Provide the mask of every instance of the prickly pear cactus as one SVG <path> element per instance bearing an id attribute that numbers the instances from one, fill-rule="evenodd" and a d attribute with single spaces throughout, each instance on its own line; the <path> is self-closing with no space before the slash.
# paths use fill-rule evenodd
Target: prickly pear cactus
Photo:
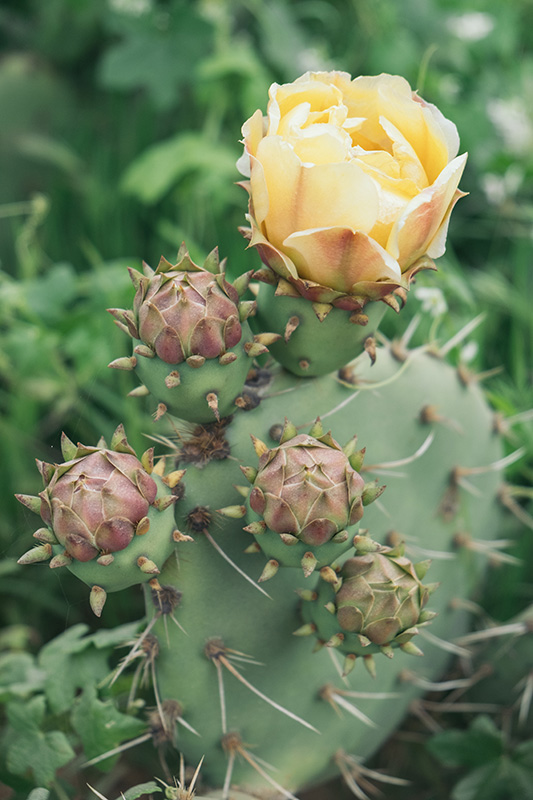
<path id="1" fill-rule="evenodd" d="M 142 383 L 132 394 L 152 396 L 160 459 L 155 467 L 151 451 L 138 461 L 119 426 L 110 446 L 84 447 L 64 439 L 65 464 L 41 466 L 46 488 L 38 498 L 20 497 L 46 524 L 35 534 L 41 544 L 20 559 L 23 564 L 51 558 L 50 567 L 66 566 L 90 586 L 93 611 L 102 615 L 106 593 L 145 583 L 147 623 L 115 677 L 141 656 L 151 661 L 158 722 L 154 744 L 173 742 L 190 766 L 203 760 L 202 777 L 219 798 L 289 796 L 340 771 L 350 782 L 354 764 L 370 755 L 398 724 L 421 687 L 403 680 L 407 669 L 430 681 L 443 672 L 454 638 L 467 628 L 460 601 L 473 591 L 496 528 L 501 448 L 492 415 L 477 384 L 447 364 L 436 346 L 409 351 L 405 342 L 377 346 L 374 331 L 387 306 L 400 311 L 413 277 L 441 253 L 463 163 L 454 126 L 392 76 L 352 81 L 343 73 L 315 73 L 287 87 L 273 87 L 268 121 L 256 115 L 246 124 L 244 169 L 250 173 L 249 239 L 265 263 L 251 284 L 249 271 L 230 284 L 215 250 L 200 268 L 182 247 L 175 265 L 163 259 L 156 270 L 130 271 L 136 294 L 131 309 L 110 309 L 119 327 L 134 340 L 132 357 L 115 359 L 109 366 L 133 371 Z M 385 214 L 379 204 L 397 180 L 402 189 Z M 301 191 L 299 211 L 284 207 L 286 193 Z M 378 90 L 386 121 L 367 97 Z M 337 151 L 351 141 L 345 169 Z M 324 189 L 339 215 L 324 201 Z"/>

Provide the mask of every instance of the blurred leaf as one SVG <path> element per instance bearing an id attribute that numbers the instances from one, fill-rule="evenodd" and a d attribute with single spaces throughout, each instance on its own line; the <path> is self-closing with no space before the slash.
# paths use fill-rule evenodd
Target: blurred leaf
<path id="1" fill-rule="evenodd" d="M 162 787 L 158 784 L 152 781 L 147 783 L 142 784 L 132 787 L 125 792 L 121 793 L 121 797 L 116 799 L 119 800 L 136 800 L 145 795 L 163 791 Z"/>
<path id="2" fill-rule="evenodd" d="M 90 759 L 113 749 L 125 741 L 139 736 L 147 731 L 147 724 L 137 718 L 120 713 L 115 707 L 111 701 L 102 702 L 97 698 L 95 686 L 87 686 L 74 706 L 71 717 L 73 727 L 82 740 L 85 756 Z M 100 764 L 111 766 L 111 759 Z"/>
<path id="3" fill-rule="evenodd" d="M 477 769 L 470 773 L 455 786 L 452 792 L 452 800 L 508 800 L 515 798 L 522 800 L 533 800 L 533 776 L 531 772 L 513 763 L 510 759 L 501 757 L 496 761 L 485 766 Z"/>
<path id="4" fill-rule="evenodd" d="M 34 657 L 27 653 L 5 653 L 0 655 L 0 701 L 5 702 L 9 699 L 27 697 L 37 691 L 42 690 L 45 678 L 45 672 L 37 667 Z"/>
<path id="5" fill-rule="evenodd" d="M 503 753 L 503 735 L 488 716 L 480 715 L 473 722 L 467 731 L 455 730 L 449 730 L 435 735 L 428 743 L 429 750 L 443 763 L 449 766 L 465 766 L 474 767 L 493 762 Z"/>
<path id="6" fill-rule="evenodd" d="M 160 109 L 166 109 L 176 105 L 180 89 L 192 79 L 195 65 L 205 53 L 209 52 L 212 46 L 212 30 L 210 25 L 197 14 L 193 4 L 180 2 L 175 4 L 171 14 L 158 8 L 151 16 L 149 27 L 145 16 L 139 25 L 132 25 L 130 20 L 122 41 L 111 47 L 105 52 L 99 67 L 99 77 L 103 87 L 120 90 L 146 89 L 154 103 Z"/>
<path id="7" fill-rule="evenodd" d="M 76 756 L 64 733 L 57 730 L 44 732 L 40 729 L 44 721 L 46 708 L 44 695 L 39 695 L 26 703 L 16 702 L 8 703 L 7 714 L 10 726 L 8 733 L 7 766 L 14 774 L 23 775 L 31 770 L 37 784 L 50 785 L 55 777 L 56 770 L 63 766 Z"/>
<path id="8" fill-rule="evenodd" d="M 232 148 L 208 140 L 200 135 L 185 133 L 155 145 L 147 150 L 132 163 L 123 177 L 122 184 L 123 191 L 136 197 L 145 204 L 152 204 L 158 201 L 182 178 L 189 173 L 212 174 L 230 181 L 236 177 L 235 152 Z"/>

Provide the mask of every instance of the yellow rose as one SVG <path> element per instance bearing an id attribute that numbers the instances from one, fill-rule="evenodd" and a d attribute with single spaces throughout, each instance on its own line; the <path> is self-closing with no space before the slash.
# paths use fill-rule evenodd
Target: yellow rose
<path id="1" fill-rule="evenodd" d="M 266 118 L 259 109 L 242 127 L 245 150 L 238 167 L 251 180 L 245 185 L 250 195 L 251 246 L 256 247 L 264 263 L 282 278 L 277 293 L 298 293 L 314 301 L 357 310 L 370 299 L 385 299 L 393 305 L 392 293 L 400 287 L 407 288 L 416 270 L 433 266 L 431 259 L 443 255 L 450 212 L 458 198 L 464 194 L 457 189 L 467 156 L 457 156 L 459 141 L 456 126 L 414 92 L 404 78 L 385 74 L 353 79 L 345 72 L 307 73 L 290 84 L 272 84 Z"/>

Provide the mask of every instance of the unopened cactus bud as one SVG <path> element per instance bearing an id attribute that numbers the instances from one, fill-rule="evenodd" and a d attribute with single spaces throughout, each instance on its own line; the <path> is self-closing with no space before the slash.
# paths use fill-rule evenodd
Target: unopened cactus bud
<path id="1" fill-rule="evenodd" d="M 337 640 L 341 633 L 343 637 L 338 645 L 343 652 L 354 656 L 371 654 L 380 651 L 391 659 L 394 648 L 400 648 L 409 654 L 420 654 L 419 650 L 410 641 L 417 632 L 417 626 L 427 624 L 433 616 L 423 610 L 429 598 L 429 588 L 421 583 L 416 567 L 403 553 L 403 549 L 383 547 L 376 543 L 371 547 L 372 540 L 366 536 L 355 537 L 356 555 L 345 562 L 340 571 L 337 585 L 321 582 L 316 602 L 303 604 L 302 612 L 306 623 L 316 624 L 318 638 L 324 641 Z"/>
<path id="2" fill-rule="evenodd" d="M 148 472 L 143 465 L 149 466 L 153 461 L 146 453 L 140 461 L 127 441 L 123 427 L 119 426 L 113 435 L 111 447 L 75 445 L 63 435 L 62 450 L 70 458 L 62 464 L 48 465 L 42 471 L 45 481 L 45 489 L 30 502 L 25 494 L 17 497 L 22 503 L 39 514 L 47 527 L 38 529 L 36 538 L 45 543 L 23 554 L 18 563 L 27 564 L 50 559 L 50 568 L 66 567 L 90 586 L 97 587 L 98 603 L 90 602 L 101 611 L 106 592 L 118 590 L 144 581 L 162 565 L 173 549 L 172 533 L 174 526 L 172 507 L 176 499 L 161 478 Z"/>
<path id="3" fill-rule="evenodd" d="M 314 434 L 300 434 L 292 423 L 286 421 L 278 448 L 269 449 L 261 442 L 254 440 L 254 447 L 260 458 L 257 473 L 251 467 L 243 470 L 252 482 L 249 498 L 250 508 L 266 527 L 257 541 L 266 555 L 278 561 L 283 566 L 301 567 L 307 577 L 317 567 L 327 566 L 337 556 L 350 547 L 350 537 L 345 530 L 358 523 L 363 513 L 362 496 L 364 481 L 351 465 L 341 446 L 329 434 L 323 432 L 319 419 L 312 428 Z M 254 529 L 248 524 L 247 530 L 255 534 Z"/>
<path id="4" fill-rule="evenodd" d="M 132 310 L 109 309 L 119 327 L 134 339 L 134 356 L 130 359 L 115 359 L 110 366 L 123 369 L 135 369 L 143 385 L 176 416 L 194 422 L 210 422 L 233 413 L 235 399 L 242 390 L 250 364 L 249 357 L 267 352 L 264 343 L 256 342 L 246 319 L 253 310 L 248 301 L 240 301 L 240 295 L 249 282 L 250 275 L 241 276 L 236 287 L 227 281 L 216 248 L 207 258 L 202 267 L 192 261 L 186 248 L 182 245 L 175 265 L 162 258 L 155 272 L 145 265 L 145 275 L 129 270 L 136 292 Z"/>

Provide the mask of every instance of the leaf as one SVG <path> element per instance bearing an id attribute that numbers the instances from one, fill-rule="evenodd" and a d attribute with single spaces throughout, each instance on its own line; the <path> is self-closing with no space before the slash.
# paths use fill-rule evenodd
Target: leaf
<path id="1" fill-rule="evenodd" d="M 154 13 L 149 20 L 143 19 L 142 24 L 126 27 L 122 40 L 104 52 L 99 69 L 99 79 L 105 88 L 128 90 L 144 88 L 158 109 L 168 109 L 177 103 L 181 87 L 192 81 L 195 66 L 205 52 L 210 52 L 212 45 L 212 26 L 199 16 L 194 8 L 181 1 L 171 14 Z"/>
<path id="2" fill-rule="evenodd" d="M 134 717 L 119 712 L 111 701 L 101 702 L 97 697 L 96 690 L 93 686 L 89 686 L 77 701 L 72 712 L 71 719 L 73 727 L 80 737 L 82 741 L 86 757 L 90 759 L 113 749 L 123 742 L 147 732 L 146 723 Z M 109 759 L 99 764 L 100 768 L 110 767 L 115 760 Z"/>
<path id="3" fill-rule="evenodd" d="M 157 792 L 162 792 L 161 786 L 152 781 L 132 787 L 122 794 L 118 800 L 135 800 L 145 795 Z"/>
<path id="4" fill-rule="evenodd" d="M 10 726 L 7 733 L 7 767 L 15 774 L 24 775 L 31 771 L 37 784 L 50 785 L 54 779 L 56 771 L 74 758 L 75 754 L 65 734 L 57 730 L 44 732 L 39 729 L 44 720 L 46 705 L 44 695 L 38 695 L 25 704 L 17 701 L 7 704 L 7 714 Z"/>
<path id="5" fill-rule="evenodd" d="M 483 715 L 476 718 L 467 731 L 451 730 L 435 735 L 427 745 L 430 751 L 443 763 L 449 766 L 466 766 L 475 767 L 490 763 L 503 754 L 503 737 L 489 717 Z"/>
<path id="6" fill-rule="evenodd" d="M 84 636 L 88 629 L 86 624 L 77 624 L 44 646 L 39 655 L 39 665 L 46 673 L 45 692 L 51 708 L 55 713 L 62 713 L 70 708 L 78 690 L 94 686 L 108 674 L 109 670 L 106 651 L 96 651 L 91 645 L 91 637 Z"/>
<path id="7" fill-rule="evenodd" d="M 512 798 L 520 798 L 520 800 L 533 800 L 533 785 L 531 772 L 515 764 L 507 757 L 501 757 L 493 763 L 479 768 L 470 773 L 455 786 L 452 792 L 452 800 L 508 800 Z"/>
<path id="8" fill-rule="evenodd" d="M 42 787 L 39 787 L 32 790 L 28 796 L 27 800 L 48 800 L 50 793 L 48 790 Z"/>
<path id="9" fill-rule="evenodd" d="M 225 176 L 230 179 L 236 175 L 236 154 L 233 149 L 209 140 L 204 136 L 188 133 L 184 133 L 149 148 L 130 164 L 122 179 L 121 188 L 127 194 L 131 194 L 147 205 L 157 202 L 183 177 L 192 172 Z"/>
<path id="10" fill-rule="evenodd" d="M 27 653 L 10 652 L 0 655 L 0 701 L 4 702 L 15 697 L 26 697 L 37 691 L 42 690 L 45 678 L 45 672 L 36 666 L 34 657 Z"/>

